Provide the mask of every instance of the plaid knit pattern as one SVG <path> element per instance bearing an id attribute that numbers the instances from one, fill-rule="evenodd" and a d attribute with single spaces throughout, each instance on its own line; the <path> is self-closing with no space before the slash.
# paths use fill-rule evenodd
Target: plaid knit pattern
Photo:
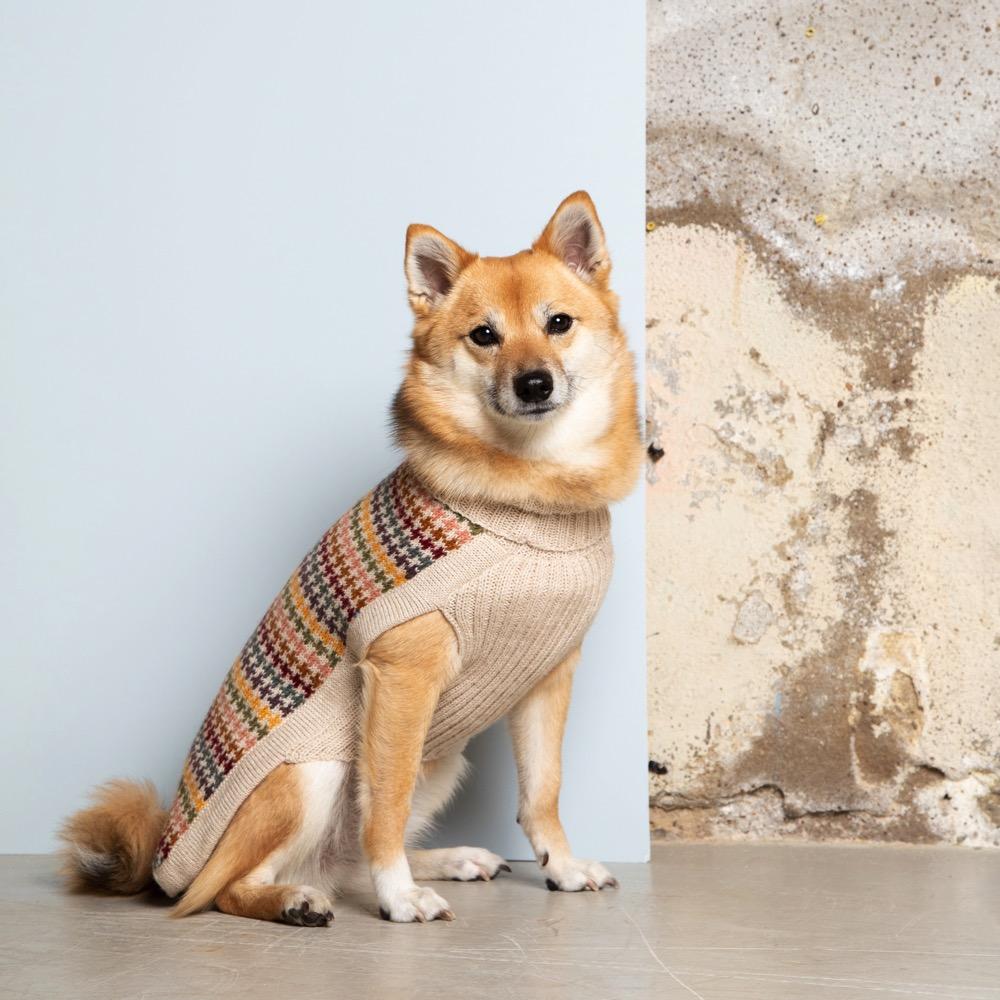
<path id="1" fill-rule="evenodd" d="M 314 693 L 344 657 L 348 627 L 360 610 L 384 593 L 410 580 L 433 562 L 458 548 L 483 529 L 435 499 L 402 467 L 390 475 L 329 529 L 298 567 L 234 662 L 191 747 L 153 866 L 159 867 L 240 759 L 279 725 Z"/>

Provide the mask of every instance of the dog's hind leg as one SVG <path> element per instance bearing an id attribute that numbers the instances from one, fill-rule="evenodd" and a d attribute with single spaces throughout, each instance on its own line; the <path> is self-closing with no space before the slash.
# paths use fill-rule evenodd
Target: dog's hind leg
<path id="1" fill-rule="evenodd" d="M 334 917 L 332 904 L 325 894 L 307 885 L 269 884 L 259 881 L 269 875 L 266 869 L 261 869 L 244 878 L 233 882 L 216 897 L 216 906 L 220 911 L 233 915 L 281 922 L 303 926 L 328 926 Z"/>
<path id="2" fill-rule="evenodd" d="M 339 799 L 345 788 L 346 765 L 339 762 L 316 762 L 301 764 L 284 764 L 275 769 L 240 807 L 207 864 L 173 911 L 180 917 L 215 904 L 219 910 L 230 914 L 308 926 L 326 926 L 333 918 L 333 908 L 327 892 L 307 883 L 323 881 L 324 850 Z"/>

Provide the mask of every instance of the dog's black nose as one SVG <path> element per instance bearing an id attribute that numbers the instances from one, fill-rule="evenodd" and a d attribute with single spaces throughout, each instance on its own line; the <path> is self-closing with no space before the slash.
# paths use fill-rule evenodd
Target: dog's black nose
<path id="1" fill-rule="evenodd" d="M 553 380 L 551 374 L 546 370 L 540 369 L 520 374 L 513 379 L 514 390 L 519 399 L 528 403 L 536 403 L 549 399 L 553 389 Z"/>

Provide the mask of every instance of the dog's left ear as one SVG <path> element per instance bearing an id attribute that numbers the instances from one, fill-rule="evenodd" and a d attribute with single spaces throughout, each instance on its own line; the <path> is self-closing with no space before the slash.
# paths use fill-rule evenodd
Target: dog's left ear
<path id="1" fill-rule="evenodd" d="M 604 232 L 591 198 L 584 190 L 570 195 L 562 202 L 533 246 L 532 250 L 542 250 L 559 258 L 585 281 L 603 288 L 607 287 L 611 269 L 611 265 L 606 246 Z"/>
<path id="2" fill-rule="evenodd" d="M 408 295 L 411 307 L 417 316 L 428 316 L 446 298 L 462 270 L 475 259 L 475 255 L 469 252 L 434 228 L 426 225 L 413 224 L 407 228 L 404 262 L 404 268 L 408 286 Z"/>

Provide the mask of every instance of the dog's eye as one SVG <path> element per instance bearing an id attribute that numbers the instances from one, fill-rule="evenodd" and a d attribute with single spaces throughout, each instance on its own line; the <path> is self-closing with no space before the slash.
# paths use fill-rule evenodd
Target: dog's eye
<path id="1" fill-rule="evenodd" d="M 474 344 L 483 347 L 495 345 L 499 343 L 499 338 L 495 331 L 488 325 L 481 325 L 471 331 L 468 335 Z"/>
<path id="2" fill-rule="evenodd" d="M 547 332 L 550 334 L 561 334 L 566 332 L 571 328 L 573 321 L 572 317 L 563 313 L 552 315 L 548 320 L 547 325 Z"/>

